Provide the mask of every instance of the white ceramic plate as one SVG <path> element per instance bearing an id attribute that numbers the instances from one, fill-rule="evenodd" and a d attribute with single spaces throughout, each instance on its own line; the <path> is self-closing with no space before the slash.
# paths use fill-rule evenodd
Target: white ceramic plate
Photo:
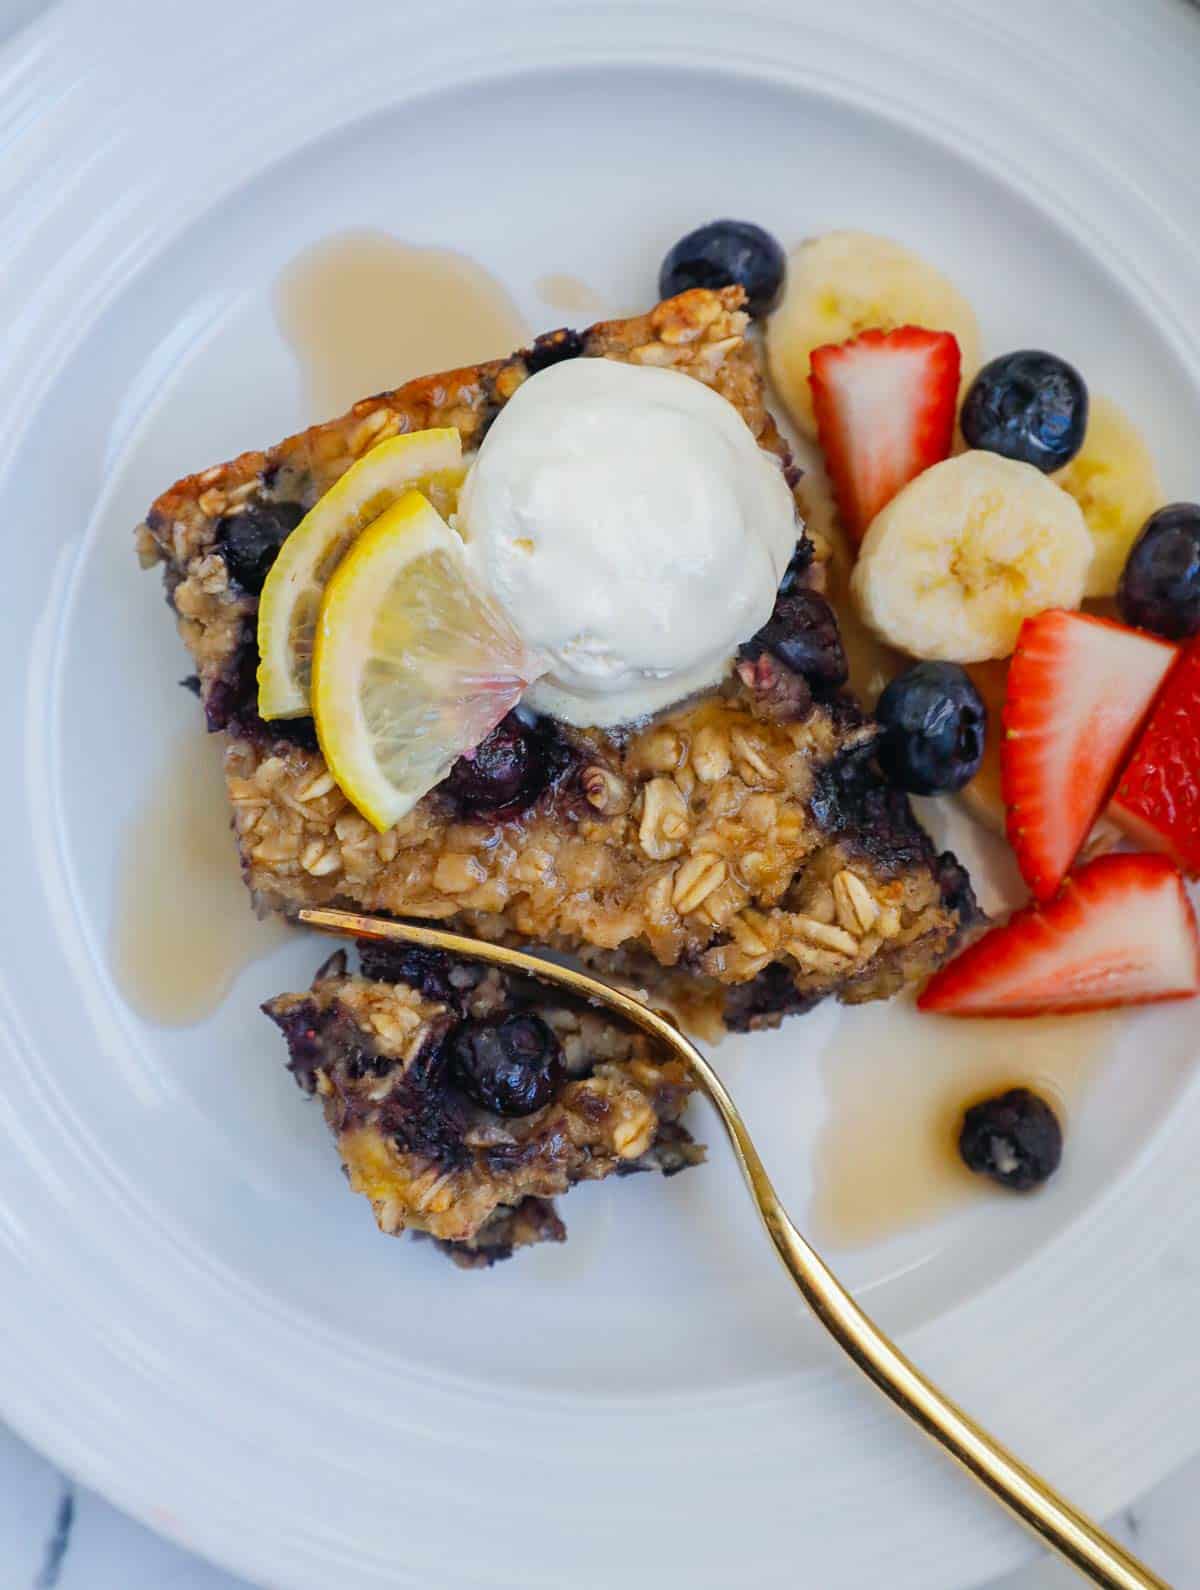
<path id="1" fill-rule="evenodd" d="M 285 1586 L 807 1585 L 958 1590 L 1019 1560 L 1021 1539 L 832 1355 L 769 1258 L 724 1151 L 700 1174 L 583 1190 L 567 1201 L 571 1243 L 468 1277 L 420 1246 L 387 1246 L 343 1187 L 317 1111 L 292 1086 L 256 1002 L 309 979 L 320 949 L 292 940 L 246 970 L 215 1017 L 182 1031 L 137 1019 L 113 984 L 108 951 L 124 834 L 167 749 L 198 728 L 156 579 L 138 577 L 128 532 L 154 494 L 178 474 L 283 434 L 307 417 L 270 306 L 278 270 L 311 241 L 359 225 L 465 250 L 500 276 L 532 322 L 556 323 L 530 287 L 547 270 L 580 275 L 617 308 L 649 300 L 663 247 L 696 221 L 732 211 L 794 239 L 839 224 L 898 234 L 950 270 L 977 303 L 990 349 L 1043 342 L 1074 358 L 1146 426 L 1170 494 L 1196 496 L 1200 361 L 1194 307 L 1200 208 L 1191 124 L 1200 19 L 1182 2 L 1146 0 L 1114 17 L 1089 4 L 640 5 L 239 3 L 186 6 L 59 5 L 0 60 L 3 585 L 4 871 L 0 1196 L 1 1412 L 36 1443 L 140 1517 L 250 1576 Z M 1196 1448 L 1200 1395 L 1193 1359 L 1200 1270 L 1194 1008 L 1124 1021 L 1071 1129 L 1069 1164 L 1044 1197 L 1020 1204 L 984 1200 L 902 1236 L 835 1256 L 843 1272 L 947 1388 L 1098 1515 L 1109 1512 Z M 818 1014 L 721 1054 L 781 1186 L 803 1219 L 838 1055 L 889 1040 L 891 1016 Z"/>

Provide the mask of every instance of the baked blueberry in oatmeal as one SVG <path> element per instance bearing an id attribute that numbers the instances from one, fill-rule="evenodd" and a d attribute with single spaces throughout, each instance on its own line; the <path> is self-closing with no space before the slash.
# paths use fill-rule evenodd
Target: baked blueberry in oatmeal
<path id="1" fill-rule="evenodd" d="M 259 910 L 341 904 L 574 951 L 599 972 L 633 976 L 698 1031 L 768 1025 L 831 994 L 848 1002 L 889 996 L 939 965 L 976 912 L 970 890 L 953 861 L 938 857 L 901 796 L 887 785 L 874 752 L 879 730 L 848 695 L 835 613 L 821 594 L 829 548 L 799 522 L 785 486 L 796 478 L 786 446 L 764 403 L 762 374 L 739 287 L 688 290 L 641 317 L 548 336 L 512 358 L 425 379 L 359 403 L 344 417 L 181 481 L 155 501 L 138 536 L 144 563 L 164 563 L 168 597 L 194 665 L 209 727 L 225 733 L 225 772 L 245 878 Z M 278 536 L 393 437 L 455 433 L 467 465 L 500 446 L 502 416 L 527 383 L 543 394 L 540 424 L 553 423 L 553 392 L 568 390 L 562 372 L 582 367 L 657 393 L 660 380 L 674 408 L 663 424 L 663 447 L 673 446 L 695 408 L 714 429 L 713 457 L 747 446 L 766 472 L 751 484 L 776 517 L 773 577 L 762 546 L 748 542 L 729 567 L 779 585 L 773 612 L 732 587 L 702 592 L 660 639 L 637 563 L 651 559 L 650 537 L 635 538 L 623 592 L 632 608 L 645 598 L 646 666 L 628 676 L 643 695 L 681 635 L 757 611 L 746 632 L 716 639 L 675 697 L 620 721 L 584 722 L 556 681 L 578 682 L 614 660 L 553 646 L 555 672 L 526 691 L 496 689 L 504 720 L 444 764 L 443 776 L 393 822 L 369 820 L 344 791 L 306 716 L 266 718 L 254 696 L 259 595 Z M 495 583 L 539 574 L 516 538 Z M 726 490 L 720 481 L 693 502 L 696 556 L 704 538 L 703 503 Z M 485 471 L 477 472 L 467 525 L 487 509 Z M 748 465 L 739 452 L 731 489 L 742 490 Z M 637 489 L 652 499 L 659 482 L 638 478 Z M 599 555 L 584 539 L 571 555 Z M 517 687 L 522 652 L 511 648 Z M 763 514 L 747 508 L 751 530 Z"/>
<path id="2" fill-rule="evenodd" d="M 281 995 L 263 1007 L 286 1036 L 290 1068 L 301 1088 L 320 1099 L 352 1187 L 370 1200 L 381 1231 L 396 1235 L 408 1230 L 433 1238 L 460 1266 L 484 1266 L 532 1243 L 564 1240 L 566 1232 L 552 1201 L 577 1182 L 653 1170 L 669 1175 L 701 1161 L 705 1154 L 680 1122 L 692 1087 L 682 1063 L 657 1056 L 645 1038 L 537 983 L 421 949 L 376 944 L 362 946 L 359 973 L 350 972 L 347 952 L 338 952 L 321 968 L 309 992 Z"/>

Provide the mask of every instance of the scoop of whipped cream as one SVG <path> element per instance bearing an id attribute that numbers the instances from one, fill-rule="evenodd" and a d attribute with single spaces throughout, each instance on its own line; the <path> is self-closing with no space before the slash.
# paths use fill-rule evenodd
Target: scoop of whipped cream
<path id="1" fill-rule="evenodd" d="M 473 461 L 460 497 L 457 523 L 473 570 L 504 607 L 524 639 L 546 662 L 546 672 L 526 694 L 531 706 L 579 726 L 609 726 L 649 714 L 720 680 L 737 648 L 767 620 L 798 534 L 793 498 L 777 461 L 764 453 L 734 406 L 700 381 L 674 371 L 585 357 L 558 364 L 528 379 L 502 409 Z"/>

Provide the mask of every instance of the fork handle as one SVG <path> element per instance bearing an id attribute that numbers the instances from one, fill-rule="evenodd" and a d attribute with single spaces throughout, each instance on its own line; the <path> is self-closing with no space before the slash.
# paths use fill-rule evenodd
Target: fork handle
<path id="1" fill-rule="evenodd" d="M 727 1134 L 752 1197 L 779 1258 L 819 1321 L 860 1369 L 906 1415 L 972 1475 L 1021 1522 L 1088 1579 L 1107 1590 L 1171 1590 L 1170 1586 L 1125 1550 L 988 1433 L 933 1384 L 868 1317 L 790 1220 L 728 1093 L 701 1053 L 689 1044 L 692 1065 Z M 674 1033 L 676 1049 L 682 1036 Z"/>

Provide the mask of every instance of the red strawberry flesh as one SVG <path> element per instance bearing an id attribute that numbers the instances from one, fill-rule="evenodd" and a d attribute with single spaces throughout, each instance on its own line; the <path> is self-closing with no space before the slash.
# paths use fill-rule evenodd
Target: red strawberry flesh
<path id="1" fill-rule="evenodd" d="M 1110 793 L 1126 756 L 1178 654 L 1174 645 L 1097 617 L 1054 609 L 1024 621 L 1008 674 L 1001 749 L 1001 785 L 1007 812 L 1007 833 L 1023 876 L 1038 900 L 1050 899 L 1064 879 Z"/>
<path id="2" fill-rule="evenodd" d="M 1171 675 L 1122 776 L 1110 808 L 1111 816 L 1138 842 L 1168 855 L 1191 876 L 1200 875 L 1200 639 L 1192 642 Z"/>
<path id="3" fill-rule="evenodd" d="M 1181 875 L 1164 856 L 1115 853 L 1093 861 L 1069 878 L 1058 895 L 1047 905 L 1030 905 L 981 938 L 933 977 L 918 1000 L 922 1010 L 964 1017 L 1028 1017 L 1186 998 L 1200 990 L 1200 947 L 1195 918 Z"/>
<path id="4" fill-rule="evenodd" d="M 861 539 L 874 516 L 908 483 L 927 468 L 949 456 L 952 445 L 961 361 L 958 343 L 952 334 L 908 326 L 889 332 L 870 330 L 847 342 L 819 347 L 812 352 L 810 381 L 819 439 L 843 522 L 856 541 Z"/>

